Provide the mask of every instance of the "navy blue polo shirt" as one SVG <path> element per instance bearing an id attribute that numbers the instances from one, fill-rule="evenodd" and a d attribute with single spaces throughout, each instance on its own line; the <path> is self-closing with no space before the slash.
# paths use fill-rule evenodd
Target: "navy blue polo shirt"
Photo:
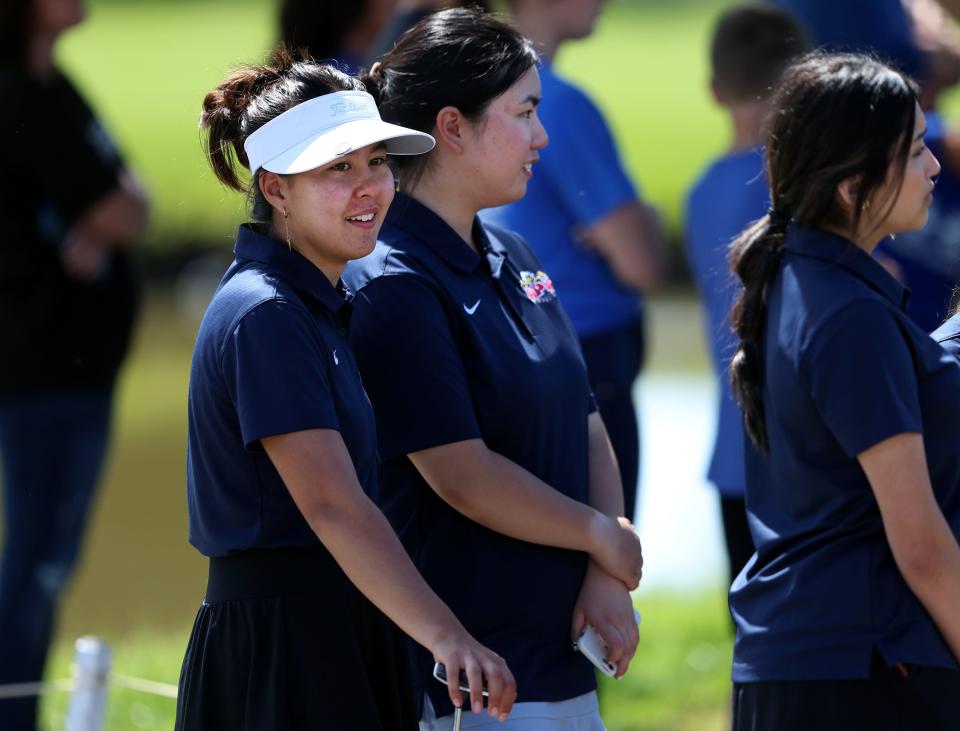
<path id="1" fill-rule="evenodd" d="M 898 662 L 955 669 L 955 661 L 931 618 L 906 584 L 893 559 L 874 495 L 856 456 L 887 438 L 903 433 L 922 433 L 934 495 L 955 535 L 960 532 L 960 366 L 906 314 L 907 291 L 874 259 L 846 240 L 824 232 L 790 226 L 783 261 L 770 286 L 763 344 L 763 402 L 771 455 L 746 450 L 746 504 L 757 552 L 732 585 L 729 602 L 737 628 L 732 679 L 737 682 L 867 678 L 874 647 L 890 665 Z"/>
<path id="2" fill-rule="evenodd" d="M 226 273 L 202 320 L 193 355 L 189 392 L 189 423 L 187 465 L 187 488 L 190 542 L 205 556 L 223 556 L 237 551 L 317 544 L 318 539 L 297 508 L 260 442 L 261 438 L 310 429 L 336 429 L 341 433 L 364 491 L 375 500 L 377 480 L 376 432 L 372 409 L 364 391 L 346 336 L 350 307 L 343 294 L 307 259 L 274 239 L 242 225 L 236 241 L 236 259 Z"/>
<path id="3" fill-rule="evenodd" d="M 587 503 L 589 475 L 587 419 L 595 407 L 575 332 L 560 305 L 553 284 L 525 243 L 517 235 L 474 221 L 473 235 L 483 252 L 479 256 L 438 216 L 411 198 L 399 195 L 389 210 L 377 247 L 369 257 L 349 264 L 343 278 L 356 293 L 350 338 L 375 410 L 382 467 L 380 503 L 426 580 L 478 640 L 505 657 L 516 678 L 520 701 L 559 701 L 596 688 L 592 665 L 571 650 L 569 634 L 573 608 L 584 576 L 587 554 L 523 542 L 486 529 L 450 508 L 425 482 L 405 455 L 432 447 L 476 438 L 574 500 Z M 444 688 L 429 677 L 434 660 L 422 648 L 417 655 L 419 681 L 440 715 L 453 712 Z"/>
<path id="4" fill-rule="evenodd" d="M 956 313 L 931 334 L 931 335 L 944 349 L 956 358 L 960 358 L 960 313 Z"/>

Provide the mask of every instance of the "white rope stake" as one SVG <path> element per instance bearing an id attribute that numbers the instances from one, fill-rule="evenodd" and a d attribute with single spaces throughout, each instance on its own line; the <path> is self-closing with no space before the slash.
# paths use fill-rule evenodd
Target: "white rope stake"
<path id="1" fill-rule="evenodd" d="M 79 638 L 76 642 L 76 649 L 74 671 L 74 689 L 69 706 L 66 724 L 66 731 L 101 731 L 104 719 L 111 658 L 110 646 L 97 638 L 88 636 Z"/>

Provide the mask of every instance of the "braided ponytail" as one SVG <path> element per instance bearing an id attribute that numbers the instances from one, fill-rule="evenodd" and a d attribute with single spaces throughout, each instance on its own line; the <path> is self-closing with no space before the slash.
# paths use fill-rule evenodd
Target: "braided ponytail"
<path id="1" fill-rule="evenodd" d="M 769 285 L 780 265 L 789 216 L 772 209 L 768 214 L 751 225 L 736 239 L 731 248 L 730 265 L 743 284 L 743 289 L 733 305 L 731 320 L 734 331 L 739 339 L 739 344 L 730 364 L 730 377 L 734 395 L 741 407 L 747 432 L 754 444 L 764 452 L 770 451 L 763 412 L 762 395 L 762 364 L 761 343 L 766 313 L 766 296 Z"/>
<path id="2" fill-rule="evenodd" d="M 770 452 L 762 399 L 764 367 L 762 353 L 768 289 L 781 264 L 788 224 L 843 232 L 853 241 L 861 227 L 861 214 L 869 201 L 888 216 L 902 183 L 913 130 L 918 87 L 902 74 L 865 55 L 815 52 L 801 58 L 787 69 L 771 98 L 766 140 L 765 163 L 773 204 L 769 213 L 742 232 L 731 247 L 730 264 L 744 286 L 731 311 L 731 324 L 740 341 L 729 368 L 733 392 L 742 409 L 746 432 L 762 452 Z M 857 194 L 852 206 L 840 203 L 837 187 L 845 180 L 857 180 Z"/>

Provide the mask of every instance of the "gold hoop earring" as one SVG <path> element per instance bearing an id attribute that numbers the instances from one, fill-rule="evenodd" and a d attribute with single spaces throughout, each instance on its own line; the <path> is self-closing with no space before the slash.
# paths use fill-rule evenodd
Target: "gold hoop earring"
<path id="1" fill-rule="evenodd" d="M 293 248 L 290 237 L 289 226 L 288 213 L 286 208 L 282 208 L 282 214 L 284 218 L 285 226 L 285 238 L 288 250 L 292 251 Z"/>

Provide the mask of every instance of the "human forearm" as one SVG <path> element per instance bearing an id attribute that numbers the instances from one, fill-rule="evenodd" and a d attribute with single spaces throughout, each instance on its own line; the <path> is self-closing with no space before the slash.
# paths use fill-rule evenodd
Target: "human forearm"
<path id="1" fill-rule="evenodd" d="M 317 505 L 305 517 L 311 527 L 354 585 L 373 603 L 381 608 L 406 634 L 431 651 L 446 637 L 462 631 L 462 626 L 450 610 L 432 591 L 410 561 L 406 552 L 380 510 L 361 493 L 356 499 L 327 502 Z"/>
<path id="2" fill-rule="evenodd" d="M 471 690 L 471 704 L 475 714 L 482 711 L 481 683 L 485 678 L 489 691 L 489 712 L 502 720 L 509 711 L 516 696 L 515 682 L 504 660 L 477 642 L 421 577 L 383 515 L 365 494 L 358 483 L 350 456 L 338 432 L 328 429 L 316 429 L 264 438 L 261 442 L 304 518 L 353 584 L 404 631 L 431 652 L 436 660 L 445 664 L 454 678 L 462 667 L 466 672 Z M 455 684 L 448 690 L 454 705 L 460 705 L 460 693 Z"/>
<path id="3" fill-rule="evenodd" d="M 442 499 L 468 518 L 494 531 L 528 542 L 587 552 L 608 571 L 632 588 L 638 583 L 641 560 L 639 544 L 630 527 L 599 511 L 564 495 L 515 463 L 487 448 L 481 440 L 475 439 L 440 446 L 408 455 L 413 464 Z"/>
<path id="4" fill-rule="evenodd" d="M 590 472 L 589 481 L 589 504 L 601 513 L 613 517 L 624 516 L 624 504 L 623 487 L 615 455 L 604 424 L 599 412 L 593 412 L 588 418 L 589 458 Z M 632 516 L 625 516 L 631 520 Z"/>
<path id="5" fill-rule="evenodd" d="M 120 184 L 91 207 L 77 222 L 74 227 L 76 232 L 86 237 L 102 241 L 104 246 L 124 246 L 134 241 L 142 232 L 147 223 L 148 206 L 146 194 L 130 173 L 125 173 L 121 178 Z"/>
<path id="6" fill-rule="evenodd" d="M 956 611 L 960 603 L 960 547 L 937 502 L 930 481 L 922 435 L 918 433 L 903 433 L 887 439 L 857 456 L 876 497 L 882 518 L 886 537 L 899 570 L 910 588 L 931 615 L 955 657 L 960 661 L 960 614 Z"/>
<path id="7" fill-rule="evenodd" d="M 613 274 L 620 282 L 628 287 L 640 290 L 648 288 L 658 283 L 661 276 L 661 253 L 663 249 L 663 239 L 655 210 L 637 201 L 630 201 L 611 212 L 582 232 L 583 243 L 594 250 L 605 259 Z"/>
<path id="8" fill-rule="evenodd" d="M 890 543 L 895 560 L 907 584 L 930 614 L 956 659 L 960 662 L 960 614 L 957 610 L 960 605 L 960 549 L 952 532 L 941 514 L 937 511 L 920 531 L 912 537 Z"/>

